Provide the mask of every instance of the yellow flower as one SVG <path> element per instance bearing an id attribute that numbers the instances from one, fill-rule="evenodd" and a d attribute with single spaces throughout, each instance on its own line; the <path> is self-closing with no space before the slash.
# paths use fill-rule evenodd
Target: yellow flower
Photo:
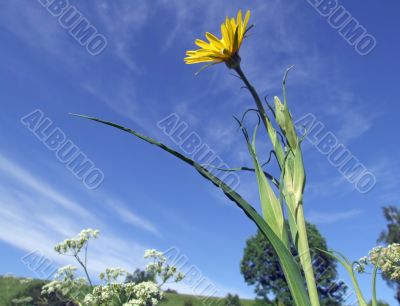
<path id="1" fill-rule="evenodd" d="M 250 16 L 250 11 L 247 11 L 244 20 L 242 17 L 242 12 L 240 9 L 235 20 L 233 17 L 231 18 L 226 17 L 225 22 L 221 26 L 222 39 L 219 39 L 207 31 L 206 36 L 209 42 L 198 39 L 194 43 L 201 48 L 197 50 L 191 50 L 186 52 L 187 57 L 184 59 L 187 64 L 193 64 L 207 62 L 214 64 L 224 62 L 231 68 L 240 58 L 237 55 L 247 30 L 247 26 Z"/>

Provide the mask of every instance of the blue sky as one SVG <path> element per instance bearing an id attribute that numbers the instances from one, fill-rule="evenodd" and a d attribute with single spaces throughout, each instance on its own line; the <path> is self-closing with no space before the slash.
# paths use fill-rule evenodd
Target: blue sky
<path id="1" fill-rule="evenodd" d="M 0 3 L 0 57 L 0 97 L 2 102 L 0 143 L 2 148 L 0 155 L 0 248 L 1 256 L 0 273 L 35 276 L 20 260 L 27 253 L 38 250 L 57 264 L 65 264 L 67 260 L 56 255 L 51 248 L 55 243 L 78 233 L 82 228 L 91 227 L 101 229 L 102 237 L 91 246 L 91 272 L 96 273 L 106 266 L 143 267 L 142 253 L 147 248 L 167 249 L 176 246 L 221 293 L 234 292 L 252 298 L 252 288 L 245 285 L 239 270 L 239 263 L 246 240 L 256 229 L 228 199 L 191 169 L 167 154 L 114 129 L 69 116 L 69 112 L 88 114 L 123 124 L 150 135 L 181 151 L 183 150 L 157 127 L 157 122 L 174 112 L 230 166 L 251 165 L 244 142 L 232 118 L 254 105 L 249 95 L 222 64 L 193 75 L 201 67 L 184 65 L 183 59 L 185 51 L 193 48 L 193 40 L 208 31 L 218 33 L 220 24 L 226 16 L 235 14 L 239 8 L 252 10 L 251 20 L 255 27 L 241 49 L 242 67 L 262 95 L 281 95 L 281 81 L 284 70 L 294 63 L 295 67 L 288 79 L 288 99 L 295 119 L 312 112 L 377 178 L 376 186 L 368 193 L 360 194 L 317 149 L 306 142 L 304 149 L 308 180 L 305 199 L 306 216 L 315 223 L 326 238 L 330 247 L 358 260 L 373 247 L 380 232 L 385 226 L 381 211 L 383 205 L 398 205 L 399 194 L 398 185 L 400 165 L 396 157 L 400 152 L 397 132 L 399 52 L 398 31 L 400 24 L 397 13 L 400 7 L 397 1 L 386 1 L 384 5 L 374 1 L 356 1 L 342 4 L 377 40 L 376 48 L 367 56 L 360 56 L 306 0 L 220 1 L 70 1 L 107 39 L 107 48 L 100 54 L 92 57 L 38 1 L 17 1 Z M 19 119 L 38 108 L 104 173 L 104 182 L 95 190 L 87 189 Z M 238 190 L 255 206 L 259 205 L 253 177 L 243 173 Z M 392 291 L 379 280 L 379 295 L 393 306 Z M 369 277 L 361 280 L 364 291 L 369 292 Z M 190 286 L 181 283 L 179 290 L 190 293 Z M 342 269 L 340 277 L 348 281 Z"/>

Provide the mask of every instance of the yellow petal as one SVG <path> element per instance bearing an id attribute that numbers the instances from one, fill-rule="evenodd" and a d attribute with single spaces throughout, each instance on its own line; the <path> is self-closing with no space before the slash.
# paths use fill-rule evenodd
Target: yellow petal
<path id="1" fill-rule="evenodd" d="M 242 24 L 242 12 L 243 11 L 239 10 L 237 16 L 237 22 L 236 20 L 237 24 L 238 25 Z"/>
<path id="2" fill-rule="evenodd" d="M 200 47 L 203 48 L 208 48 L 210 45 L 206 42 L 202 40 L 198 39 L 196 39 L 195 44 Z"/>
<path id="3" fill-rule="evenodd" d="M 240 9 L 237 14 L 236 18 L 232 18 L 226 17 L 225 22 L 221 24 L 221 39 L 208 32 L 206 34 L 207 41 L 198 39 L 194 42 L 201 49 L 187 51 L 184 60 L 187 64 L 192 64 L 205 62 L 218 63 L 230 60 L 234 54 L 238 51 L 243 41 L 244 36 L 250 17 L 250 11 L 247 10 L 243 21 L 243 13 Z"/>
<path id="4" fill-rule="evenodd" d="M 228 31 L 225 24 L 222 24 L 221 26 L 221 30 L 223 43 L 225 47 L 230 45 L 231 43 Z"/>
<path id="5" fill-rule="evenodd" d="M 225 23 L 225 27 L 226 27 L 229 40 L 228 44 L 226 45 L 227 47 L 231 45 L 232 45 L 233 41 L 234 29 L 233 31 L 232 25 L 229 19 L 227 18 Z"/>
<path id="6" fill-rule="evenodd" d="M 243 24 L 244 31 L 245 30 L 246 30 L 248 23 L 248 22 L 250 18 L 250 10 L 247 10 Z"/>
<path id="7" fill-rule="evenodd" d="M 233 30 L 237 29 L 236 28 L 236 22 L 234 18 L 232 17 L 230 20 Z"/>
<path id="8" fill-rule="evenodd" d="M 207 39 L 211 42 L 210 43 L 218 47 L 222 47 L 222 43 L 221 42 L 217 37 L 212 34 L 208 32 L 206 34 Z"/>

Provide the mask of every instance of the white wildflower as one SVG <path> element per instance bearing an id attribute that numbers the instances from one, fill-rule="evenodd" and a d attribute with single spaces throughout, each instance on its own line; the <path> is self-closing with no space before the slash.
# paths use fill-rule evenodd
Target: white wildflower
<path id="1" fill-rule="evenodd" d="M 367 257 L 364 257 L 359 260 L 359 266 L 357 270 L 364 273 L 366 265 L 372 265 L 378 267 L 388 278 L 396 281 L 400 281 L 400 244 L 395 243 L 389 245 L 386 247 L 378 246 L 372 249 L 369 253 Z"/>

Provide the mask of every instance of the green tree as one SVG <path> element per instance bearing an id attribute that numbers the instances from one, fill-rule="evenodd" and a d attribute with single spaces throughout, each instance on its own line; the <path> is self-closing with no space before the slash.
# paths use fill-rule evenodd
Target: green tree
<path id="1" fill-rule="evenodd" d="M 378 243 L 385 243 L 386 245 L 394 243 L 400 243 L 400 209 L 395 206 L 390 206 L 386 207 L 383 207 L 383 213 L 385 218 L 387 222 L 387 226 L 386 230 L 382 231 L 378 239 Z M 389 280 L 383 273 L 382 277 L 387 281 L 388 285 L 396 290 L 396 295 L 395 297 L 400 304 L 400 281 Z"/>
<path id="2" fill-rule="evenodd" d="M 237 295 L 233 295 L 229 293 L 228 294 L 225 299 L 225 305 L 228 306 L 241 306 L 241 304 L 239 296 L 236 294 Z"/>
<path id="3" fill-rule="evenodd" d="M 268 302 L 271 302 L 269 297 L 274 296 L 274 302 L 280 302 L 286 305 L 293 305 L 289 289 L 279 263 L 278 258 L 271 244 L 262 233 L 258 232 L 255 236 L 251 237 L 247 242 L 241 264 L 241 272 L 244 277 L 246 283 L 250 285 L 255 285 L 255 292 L 258 297 Z M 310 248 L 313 260 L 313 265 L 317 282 L 321 305 L 331 306 L 340 305 L 346 290 L 342 283 L 335 283 L 337 277 L 336 262 L 332 257 L 317 249 L 327 250 L 327 244 L 325 240 L 314 225 L 307 223 L 307 234 L 309 238 Z M 292 253 L 297 255 L 294 246 L 292 243 Z"/>
<path id="4" fill-rule="evenodd" d="M 125 283 L 136 283 L 136 284 L 149 281 L 155 281 L 155 277 L 154 273 L 151 273 L 151 272 L 138 269 L 137 269 L 131 274 L 129 274 L 126 276 Z"/>
<path id="5" fill-rule="evenodd" d="M 389 304 L 381 300 L 378 300 L 377 302 L 377 306 L 390 306 Z M 370 303 L 367 305 L 372 306 L 372 302 L 368 302 Z"/>

